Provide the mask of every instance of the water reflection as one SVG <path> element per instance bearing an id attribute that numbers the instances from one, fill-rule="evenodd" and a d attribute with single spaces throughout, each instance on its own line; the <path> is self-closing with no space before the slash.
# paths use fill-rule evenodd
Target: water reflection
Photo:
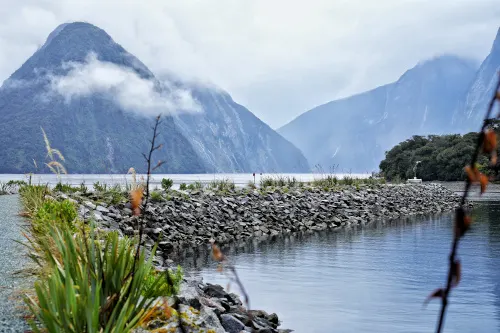
<path id="1" fill-rule="evenodd" d="M 446 277 L 447 259 L 451 238 L 451 213 L 419 219 L 406 219 L 374 223 L 363 228 L 357 227 L 335 231 L 285 237 L 274 241 L 250 242 L 225 249 L 234 261 L 243 281 L 251 296 L 252 307 L 277 312 L 286 327 L 292 328 L 299 332 L 433 332 L 440 304 L 434 301 L 424 310 L 422 304 L 427 294 L 435 288 L 443 285 Z M 461 244 L 459 255 L 464 267 L 462 283 L 453 293 L 446 324 L 446 332 L 497 332 L 500 312 L 498 277 L 500 266 L 498 259 L 500 252 L 500 227 L 497 222 L 500 206 L 482 205 L 476 208 L 477 214 L 474 227 Z M 189 271 L 204 277 L 206 281 L 225 284 L 228 279 L 216 272 L 216 264 L 208 257 L 208 250 L 196 255 L 189 255 L 186 264 Z"/>

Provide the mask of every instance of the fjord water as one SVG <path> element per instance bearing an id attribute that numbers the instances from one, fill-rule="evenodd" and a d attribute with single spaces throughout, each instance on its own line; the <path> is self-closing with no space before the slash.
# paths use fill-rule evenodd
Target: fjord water
<path id="1" fill-rule="evenodd" d="M 436 299 L 425 308 L 422 303 L 431 291 L 444 284 L 451 238 L 452 213 L 437 216 L 374 223 L 367 226 L 309 235 L 298 238 L 288 238 L 237 248 L 227 249 L 250 296 L 251 308 L 267 310 L 278 314 L 283 323 L 282 327 L 294 329 L 296 333 L 355 332 L 434 332 L 440 304 Z M 500 203 L 482 203 L 475 206 L 474 228 L 462 241 L 459 251 L 463 273 L 459 287 L 453 290 L 444 332 L 497 332 L 500 328 Z M 205 282 L 218 283 L 225 286 L 229 279 L 216 271 L 216 264 L 207 257 L 189 260 L 191 274 L 203 276 Z M 231 289 L 239 293 L 233 283 Z"/>

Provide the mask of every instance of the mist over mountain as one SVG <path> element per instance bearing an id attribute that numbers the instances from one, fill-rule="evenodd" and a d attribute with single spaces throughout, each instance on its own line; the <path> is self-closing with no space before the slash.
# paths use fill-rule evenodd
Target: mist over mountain
<path id="1" fill-rule="evenodd" d="M 0 129 L 4 146 L 0 154 L 0 173 L 49 172 L 43 163 L 47 161 L 41 128 L 45 130 L 52 146 L 60 150 L 66 159 L 64 163 L 70 173 L 125 173 L 131 166 L 140 172 L 146 171 L 142 153 L 147 151 L 152 133 L 151 127 L 157 114 L 163 114 L 157 142 L 164 146 L 154 157 L 166 162 L 157 172 L 168 173 L 306 171 L 310 168 L 300 151 L 243 107 L 235 103 L 228 94 L 219 90 L 160 80 L 138 59 L 118 44 L 103 30 L 89 23 L 76 22 L 60 25 L 50 34 L 45 44 L 5 81 L 0 89 Z"/>
<path id="2" fill-rule="evenodd" d="M 457 131 L 457 126 L 454 122 L 454 115 L 461 106 L 463 97 L 469 88 L 477 70 L 477 65 L 471 61 L 450 55 L 444 55 L 420 63 L 403 74 L 397 81 L 357 95 L 325 104 L 306 112 L 277 131 L 297 146 L 307 157 L 311 165 L 320 165 L 324 171 L 334 166 L 343 171 L 364 172 L 376 171 L 386 151 L 396 144 L 416 134 L 443 134 Z"/>
<path id="3" fill-rule="evenodd" d="M 493 96 L 495 87 L 498 82 L 500 70 L 500 28 L 499 28 L 491 49 L 490 53 L 482 63 L 476 74 L 473 82 L 464 98 L 463 106 L 458 113 L 458 122 L 463 131 L 477 131 L 481 125 L 482 120 L 492 96 Z"/>

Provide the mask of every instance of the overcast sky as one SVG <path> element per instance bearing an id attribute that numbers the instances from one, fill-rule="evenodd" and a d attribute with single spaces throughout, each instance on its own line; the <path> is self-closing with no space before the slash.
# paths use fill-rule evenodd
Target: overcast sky
<path id="1" fill-rule="evenodd" d="M 237 102 L 246 106 L 255 114 L 275 129 L 303 112 L 328 101 L 370 89 L 395 80 L 406 70 L 422 60 L 444 53 L 452 53 L 480 61 L 487 55 L 500 24 L 500 5 L 498 0 L 213 0 L 142 0 L 134 1 L 78 0 L 0 0 L 0 80 L 4 80 L 43 44 L 49 33 L 59 24 L 74 21 L 87 21 L 104 29 L 119 43 L 145 63 L 155 73 L 170 71 L 189 79 L 209 80 L 229 92 Z"/>

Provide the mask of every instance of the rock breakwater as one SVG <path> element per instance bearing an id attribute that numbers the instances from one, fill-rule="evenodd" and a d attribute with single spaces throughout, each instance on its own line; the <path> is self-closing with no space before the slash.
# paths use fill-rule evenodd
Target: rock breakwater
<path id="1" fill-rule="evenodd" d="M 333 191 L 326 191 L 314 188 L 288 190 L 284 189 L 236 191 L 224 193 L 216 193 L 208 191 L 172 192 L 167 193 L 163 192 L 160 198 L 150 203 L 144 210 L 146 218 L 146 242 L 152 244 L 160 237 L 159 249 L 165 254 L 184 246 L 194 247 L 214 242 L 221 244 L 225 244 L 255 237 L 266 238 L 302 232 L 332 229 L 344 226 L 363 224 L 378 219 L 389 219 L 449 211 L 457 206 L 459 198 L 443 186 L 434 184 L 404 185 L 349 186 Z M 123 202 L 113 205 L 107 204 L 105 198 L 95 193 L 81 194 L 75 193 L 70 196 L 78 202 L 80 215 L 87 219 L 92 218 L 96 220 L 100 227 L 118 230 L 127 235 L 137 233 L 137 217 L 133 216 L 129 203 Z"/>

